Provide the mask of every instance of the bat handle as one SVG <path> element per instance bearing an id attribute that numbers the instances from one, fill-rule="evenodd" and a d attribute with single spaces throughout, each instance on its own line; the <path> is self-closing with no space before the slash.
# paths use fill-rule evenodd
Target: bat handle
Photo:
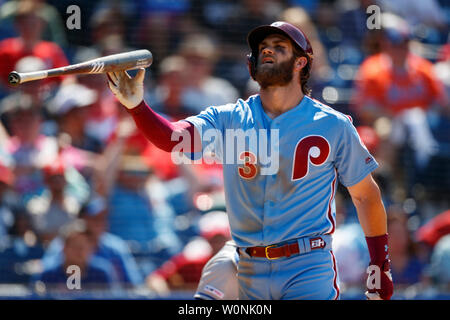
<path id="1" fill-rule="evenodd" d="M 42 79 L 46 78 L 48 76 L 48 72 L 46 71 L 39 71 L 23 73 L 19 73 L 15 71 L 13 71 L 9 74 L 8 78 L 8 82 L 12 85 L 17 85 L 25 82 Z"/>
<path id="2" fill-rule="evenodd" d="M 14 85 L 20 84 L 21 82 L 20 74 L 18 72 L 14 71 L 11 71 L 8 76 L 8 80 L 9 84 Z"/>

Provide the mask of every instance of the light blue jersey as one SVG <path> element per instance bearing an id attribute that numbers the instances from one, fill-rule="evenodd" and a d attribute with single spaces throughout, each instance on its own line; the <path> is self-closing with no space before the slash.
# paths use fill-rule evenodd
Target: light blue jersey
<path id="1" fill-rule="evenodd" d="M 208 108 L 199 114 L 185 119 L 193 124 L 201 135 L 203 150 L 210 149 L 221 159 L 223 166 L 225 193 L 232 236 L 239 247 L 265 246 L 307 236 L 331 234 L 335 231 L 335 195 L 338 179 L 345 186 L 351 186 L 359 182 L 379 166 L 360 140 L 359 136 L 349 117 L 315 100 L 305 96 L 296 107 L 272 119 L 264 112 L 259 95 L 254 95 L 245 101 L 240 99 L 234 104 Z M 235 143 L 243 133 L 247 143 Z M 235 139 L 228 139 L 234 135 Z"/>

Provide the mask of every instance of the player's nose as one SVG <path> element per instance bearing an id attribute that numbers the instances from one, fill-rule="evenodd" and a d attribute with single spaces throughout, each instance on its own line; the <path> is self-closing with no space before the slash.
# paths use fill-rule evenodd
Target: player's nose
<path id="1" fill-rule="evenodd" d="M 264 48 L 261 52 L 260 56 L 260 60 L 262 63 L 267 62 L 274 62 L 275 58 L 275 52 L 269 48 Z"/>
<path id="2" fill-rule="evenodd" d="M 273 56 L 274 52 L 274 50 L 269 46 L 264 47 L 261 51 L 261 54 L 263 57 L 268 56 Z"/>

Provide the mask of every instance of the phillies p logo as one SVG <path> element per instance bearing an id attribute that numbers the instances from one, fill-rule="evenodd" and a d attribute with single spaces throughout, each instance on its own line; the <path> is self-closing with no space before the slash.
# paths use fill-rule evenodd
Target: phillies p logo
<path id="1" fill-rule="evenodd" d="M 321 165 L 326 162 L 330 153 L 330 146 L 328 141 L 324 137 L 320 136 L 307 136 L 299 141 L 296 147 L 293 161 L 292 180 L 298 180 L 304 178 L 308 174 L 309 168 L 309 163 L 317 166 Z"/>

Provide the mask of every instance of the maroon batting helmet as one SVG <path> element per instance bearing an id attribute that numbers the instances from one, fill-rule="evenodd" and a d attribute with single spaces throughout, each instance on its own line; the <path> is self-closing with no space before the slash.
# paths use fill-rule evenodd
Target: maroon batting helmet
<path id="1" fill-rule="evenodd" d="M 254 78 L 254 73 L 256 68 L 256 64 L 258 53 L 258 46 L 261 41 L 266 37 L 271 34 L 281 34 L 287 37 L 292 40 L 295 45 L 309 57 L 308 68 L 310 70 L 313 58 L 313 52 L 312 47 L 307 37 L 300 29 L 289 23 L 281 21 L 277 21 L 269 25 L 263 25 L 251 30 L 247 37 L 247 41 L 252 53 L 248 55 L 250 66 L 250 72 L 252 77 Z"/>

